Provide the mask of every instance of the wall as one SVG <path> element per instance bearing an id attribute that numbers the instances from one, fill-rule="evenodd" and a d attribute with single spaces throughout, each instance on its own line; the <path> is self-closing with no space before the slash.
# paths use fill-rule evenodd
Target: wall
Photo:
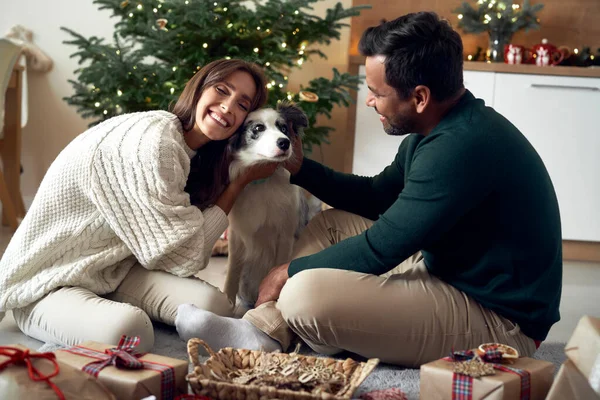
<path id="1" fill-rule="evenodd" d="M 597 21 L 600 17 L 600 0 L 531 0 L 532 4 L 543 3 L 544 7 L 539 14 L 541 29 L 534 31 L 516 33 L 512 42 L 530 47 L 541 42 L 542 38 L 547 38 L 549 42 L 558 46 L 563 45 L 573 48 L 580 48 L 584 45 L 589 45 L 594 50 L 600 46 L 600 25 Z M 457 23 L 457 15 L 450 12 L 462 4 L 463 0 L 353 0 L 354 5 L 370 4 L 373 9 L 364 11 L 359 18 L 353 18 L 351 32 L 351 55 L 358 55 L 358 42 L 363 31 L 367 28 L 378 24 L 383 17 L 389 20 L 407 13 L 421 11 L 435 11 L 442 17 L 452 22 L 455 27 Z M 475 35 L 461 33 L 466 53 L 474 53 L 477 47 L 487 48 L 487 36 L 483 33 Z M 477 5 L 474 0 L 464 0 L 473 6 Z M 514 4 L 522 4 L 521 0 L 515 0 Z"/>
<path id="2" fill-rule="evenodd" d="M 22 190 L 26 203 L 33 197 L 47 169 L 58 154 L 73 138 L 86 129 L 89 122 L 82 119 L 73 108 L 61 99 L 72 94 L 72 88 L 67 79 L 74 79 L 73 71 L 78 67 L 76 59 L 68 58 L 74 52 L 75 47 L 62 44 L 71 37 L 58 28 L 65 25 L 86 37 L 93 35 L 112 39 L 114 21 L 107 10 L 100 11 L 91 0 L 63 0 L 59 1 L 37 0 L 2 0 L 3 6 L 0 15 L 0 35 L 4 36 L 12 26 L 19 24 L 33 31 L 35 43 L 54 60 L 54 67 L 51 72 L 44 74 L 29 72 L 29 122 L 23 130 L 23 161 Z M 305 63 L 301 70 L 290 74 L 290 90 L 298 90 L 299 86 L 318 76 L 331 77 L 334 66 L 344 73 L 347 69 L 350 28 L 344 28 L 341 40 L 321 49 L 328 56 L 327 60 L 316 59 Z M 312 157 L 335 168 L 342 168 L 344 151 L 336 148 L 340 136 L 344 135 L 347 117 L 345 109 L 335 109 L 332 115 L 332 120 L 323 119 L 321 123 L 337 127 L 337 131 L 331 134 L 332 146 L 323 146 L 322 156 L 318 149 Z M 326 9 L 334 6 L 338 0 L 325 0 L 314 4 L 314 14 L 325 16 Z M 351 0 L 341 0 L 345 7 L 351 6 Z"/>

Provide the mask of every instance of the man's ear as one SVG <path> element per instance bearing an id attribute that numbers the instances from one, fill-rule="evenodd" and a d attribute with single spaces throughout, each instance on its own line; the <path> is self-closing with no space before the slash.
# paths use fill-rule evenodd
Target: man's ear
<path id="1" fill-rule="evenodd" d="M 295 104 L 291 102 L 285 101 L 281 101 L 277 106 L 277 110 L 280 114 L 286 121 L 288 126 L 292 125 L 291 126 L 294 132 L 299 135 L 303 135 L 303 128 L 308 127 L 308 119 L 306 115 L 302 109 Z"/>
<path id="2" fill-rule="evenodd" d="M 427 107 L 432 101 L 431 93 L 430 89 L 426 86 L 422 85 L 415 86 L 413 93 L 413 98 L 416 112 L 420 114 L 424 112 Z"/>

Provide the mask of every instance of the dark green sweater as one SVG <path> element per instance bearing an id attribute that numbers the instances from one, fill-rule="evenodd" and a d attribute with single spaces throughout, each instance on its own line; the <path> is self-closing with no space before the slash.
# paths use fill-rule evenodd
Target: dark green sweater
<path id="1" fill-rule="evenodd" d="M 335 268 L 379 275 L 390 270 L 417 251 L 422 251 L 429 272 L 472 297 L 482 305 L 519 324 L 523 332 L 535 340 L 544 340 L 551 326 L 558 321 L 562 274 L 561 228 L 557 198 L 545 166 L 535 150 L 516 127 L 467 91 L 459 102 L 427 136 L 411 134 L 401 144 L 393 162 L 375 177 L 364 177 L 336 172 L 312 160 L 305 159 L 299 172 L 291 181 L 303 187 L 329 205 L 376 221 L 365 233 L 345 240 L 314 255 L 293 260 L 289 269 L 290 277 L 304 269 Z"/>

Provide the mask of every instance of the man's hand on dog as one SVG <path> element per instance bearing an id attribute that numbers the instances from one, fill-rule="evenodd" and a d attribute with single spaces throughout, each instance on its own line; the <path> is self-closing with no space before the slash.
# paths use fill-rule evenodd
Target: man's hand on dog
<path id="1" fill-rule="evenodd" d="M 298 173 L 302 165 L 304 157 L 303 152 L 303 148 L 301 139 L 299 137 L 295 137 L 292 141 L 292 157 L 291 157 L 283 163 L 284 168 L 285 168 L 293 175 Z"/>
<path id="2" fill-rule="evenodd" d="M 279 300 L 278 299 L 285 284 L 289 278 L 288 269 L 290 263 L 286 263 L 272 269 L 262 281 L 259 287 L 259 291 L 258 298 L 254 306 L 257 307 L 266 302 Z"/>

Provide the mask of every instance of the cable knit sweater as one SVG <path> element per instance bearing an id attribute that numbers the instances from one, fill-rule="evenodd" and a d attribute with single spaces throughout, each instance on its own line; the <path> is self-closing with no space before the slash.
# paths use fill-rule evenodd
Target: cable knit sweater
<path id="1" fill-rule="evenodd" d="M 202 211 L 191 204 L 189 196 L 184 190 L 190 169 L 190 159 L 196 154 L 184 141 L 181 124 L 176 116 L 163 110 L 122 115 L 108 120 L 86 131 L 71 142 L 51 165 L 27 214 L 0 261 L 0 320 L 6 310 L 24 307 L 57 288 L 67 286 L 85 287 L 98 295 L 114 291 L 136 261 L 149 270 L 162 270 L 181 277 L 192 276 L 207 265 L 213 245 L 227 227 L 227 215 L 217 206 Z"/>

